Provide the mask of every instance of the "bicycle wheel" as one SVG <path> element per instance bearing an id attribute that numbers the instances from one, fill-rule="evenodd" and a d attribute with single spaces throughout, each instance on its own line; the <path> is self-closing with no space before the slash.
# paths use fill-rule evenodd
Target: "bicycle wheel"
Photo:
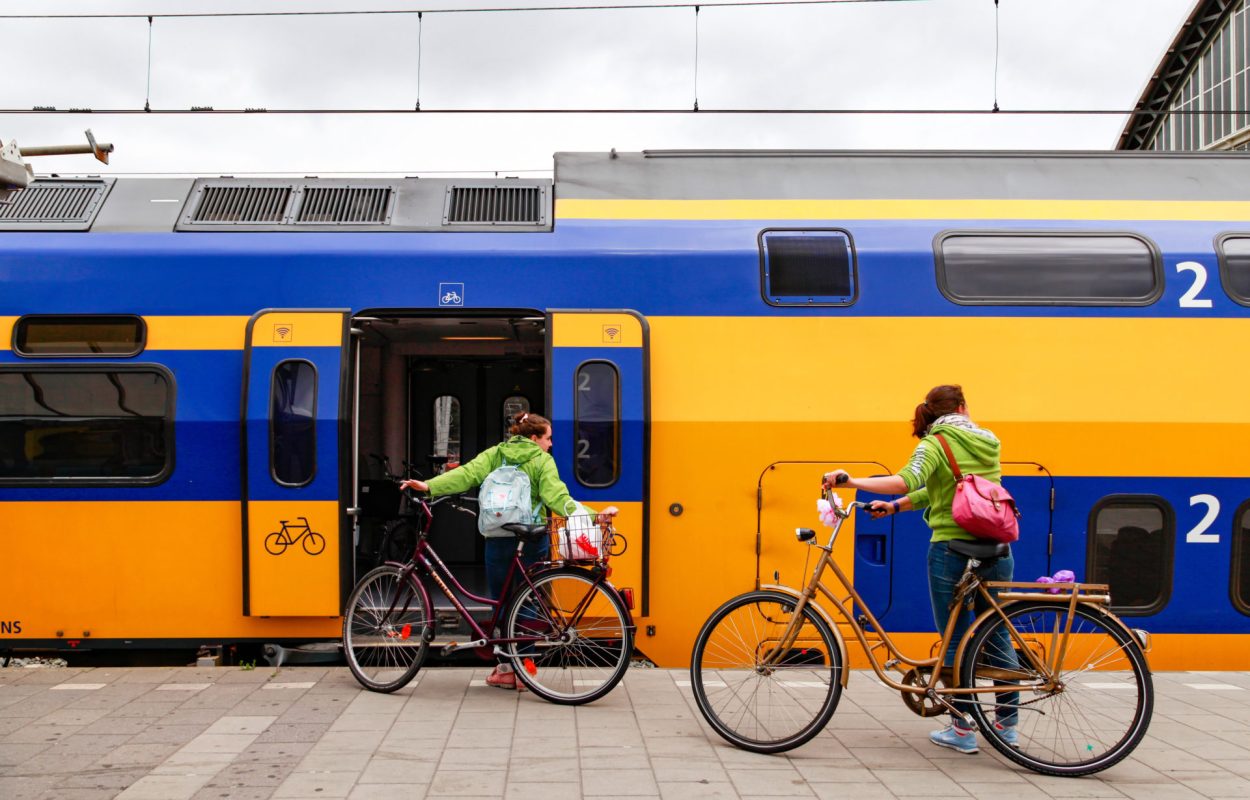
<path id="1" fill-rule="evenodd" d="M 284 540 L 280 532 L 272 532 L 265 537 L 264 544 L 266 551 L 272 555 L 277 556 L 285 552 L 288 542 Z"/>
<path id="2" fill-rule="evenodd" d="M 310 555 L 318 555 L 324 550 L 326 542 L 324 536 L 315 532 L 310 531 L 304 540 L 303 547 L 306 553 Z"/>
<path id="3" fill-rule="evenodd" d="M 633 625 L 628 612 L 618 595 L 605 584 L 596 582 L 589 571 L 577 569 L 561 569 L 540 574 L 517 592 L 505 616 L 504 629 L 508 638 L 540 636 L 538 641 L 510 645 L 515 673 L 524 685 L 537 695 L 553 703 L 573 705 L 587 703 L 602 697 L 614 688 L 628 669 L 633 643 Z"/>
<path id="4" fill-rule="evenodd" d="M 795 640 L 780 652 L 780 639 L 794 615 L 795 598 L 776 591 L 755 591 L 731 599 L 714 612 L 699 632 L 692 655 L 691 680 L 696 702 L 703 716 L 718 734 L 740 748 L 761 753 L 775 753 L 793 749 L 813 739 L 828 722 L 840 701 L 843 664 L 840 646 L 825 620 L 810 606 L 804 609 Z"/>
<path id="5" fill-rule="evenodd" d="M 349 598 L 344 619 L 343 648 L 349 668 L 362 687 L 379 692 L 393 692 L 410 682 L 420 668 L 428 650 L 432 629 L 432 618 L 427 598 L 411 578 L 404 578 L 401 568 L 383 565 L 367 573 L 354 588 Z"/>
<path id="6" fill-rule="evenodd" d="M 1066 604 L 1046 602 L 1021 602 L 1006 607 L 1005 614 L 1026 644 L 1043 665 L 1058 657 L 1069 623 L 1072 629 L 1051 689 L 1012 640 L 1002 617 L 989 617 L 973 634 L 960 667 L 961 686 L 1010 686 L 1011 692 L 978 695 L 971 712 L 992 746 L 1012 761 L 1044 774 L 1080 776 L 1104 770 L 1127 756 L 1139 744 L 1150 722 L 1153 706 L 1153 685 L 1143 654 L 1134 638 L 1099 609 L 1089 606 L 1078 606 L 1073 615 Z M 1016 718 L 1014 746 L 994 724 L 996 718 L 1009 725 L 1014 711 Z"/>

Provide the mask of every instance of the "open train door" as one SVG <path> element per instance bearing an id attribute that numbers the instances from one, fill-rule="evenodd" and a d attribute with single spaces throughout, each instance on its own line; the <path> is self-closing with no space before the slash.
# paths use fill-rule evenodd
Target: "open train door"
<path id="1" fill-rule="evenodd" d="M 553 428 L 552 455 L 573 496 L 599 511 L 610 504 L 620 508 L 616 526 L 628 542 L 627 552 L 612 561 L 614 585 L 640 592 L 634 615 L 649 615 L 648 535 L 649 455 L 649 330 L 644 316 L 632 310 L 560 310 L 548 312 L 548 400 Z"/>
<path id="2" fill-rule="evenodd" d="M 243 484 L 242 527 L 243 610 L 247 616 L 337 616 L 341 613 L 342 576 L 350 575 L 350 530 L 339 499 L 345 496 L 339 447 L 347 429 L 344 420 L 344 391 L 347 381 L 349 331 L 347 310 L 277 310 L 260 311 L 248 323 L 244 350 L 242 409 L 244 428 L 241 452 Z"/>

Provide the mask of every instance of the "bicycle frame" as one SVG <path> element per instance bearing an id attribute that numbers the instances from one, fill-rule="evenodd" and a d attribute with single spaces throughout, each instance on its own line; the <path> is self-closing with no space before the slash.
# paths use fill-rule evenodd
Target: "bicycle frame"
<path id="1" fill-rule="evenodd" d="M 477 595 L 465 589 L 429 543 L 427 537 L 432 521 L 432 510 L 429 503 L 422 498 L 419 502 L 424 516 L 424 524 L 419 533 L 412 557 L 407 563 L 386 562 L 402 569 L 401 578 L 419 589 L 430 608 L 428 591 L 416 575 L 422 574 L 428 575 L 453 605 L 472 631 L 473 640 L 462 643 L 450 643 L 443 648 L 444 655 L 458 650 L 492 646 L 504 656 L 514 656 L 513 652 L 502 652 L 500 646 L 542 642 L 543 636 L 493 638 L 487 631 L 493 631 L 501 625 L 507 599 L 511 597 L 514 581 L 518 575 L 533 592 L 536 599 L 542 596 L 536 591 L 531 575 L 521 562 L 520 555 L 524 543 L 519 539 L 502 586 L 499 600 Z M 461 601 L 458 594 L 493 608 L 490 619 L 485 629 L 479 624 Z M 593 596 L 593 592 L 587 592 L 568 618 L 556 611 L 557 618 L 564 624 L 570 624 L 580 620 Z M 604 584 L 603 573 L 598 570 L 589 570 L 594 576 L 592 587 Z M 535 575 L 545 571 L 539 564 Z M 395 611 L 394 604 L 387 613 Z"/>
<path id="2" fill-rule="evenodd" d="M 760 588 L 784 591 L 796 598 L 795 611 L 772 653 L 763 660 L 763 666 L 775 664 L 797 640 L 802 621 L 801 611 L 810 603 L 816 612 L 833 622 L 815 598 L 820 594 L 837 609 L 858 640 L 879 680 L 888 687 L 906 694 L 923 695 L 962 716 L 947 698 L 968 695 L 1003 692 L 1002 686 L 964 687 L 938 687 L 944 668 L 940 665 L 952 639 L 959 615 L 975 592 L 989 605 L 969 626 L 961 640 L 951 670 L 953 675 L 958 675 L 966 647 L 973 633 L 990 616 L 1000 616 L 1017 649 L 1025 655 L 1030 666 L 1047 681 L 1035 690 L 1054 691 L 1058 686 L 1057 675 L 1067 650 L 1073 615 L 1069 614 L 1064 631 L 1058 633 L 1059 647 L 1049 649 L 1049 657 L 1044 662 L 1030 647 L 1005 614 L 1002 603 L 1021 599 L 1067 602 L 1072 612 L 1081 603 L 1108 603 L 1107 585 L 1073 584 L 1070 596 L 1004 591 L 997 600 L 989 589 L 1034 589 L 1056 586 L 1052 584 L 982 581 L 975 571 L 980 562 L 972 560 L 956 588 L 955 599 L 935 657 L 914 660 L 903 653 L 877 619 L 833 557 L 833 547 L 843 523 L 856 508 L 866 508 L 867 504 L 856 501 L 845 510 L 835 510 L 836 522 L 825 545 L 814 544 L 815 532 L 800 531 L 800 538 L 821 552 L 807 585 L 801 592 L 782 586 L 765 586 Z M 895 680 L 885 672 L 902 663 L 915 670 L 930 669 L 928 682 L 910 684 Z M 839 598 L 821 580 L 826 569 L 831 569 L 847 596 Z M 878 648 L 885 648 L 890 658 L 883 663 L 876 654 Z M 845 644 L 836 626 L 832 626 L 845 655 Z M 879 641 L 871 642 L 864 626 L 865 622 Z M 1022 678 L 1004 669 L 1003 679 Z M 848 679 L 845 669 L 841 680 L 845 687 Z M 1101 593 L 1082 595 L 1082 590 Z M 853 613 L 858 606 L 863 618 Z"/>

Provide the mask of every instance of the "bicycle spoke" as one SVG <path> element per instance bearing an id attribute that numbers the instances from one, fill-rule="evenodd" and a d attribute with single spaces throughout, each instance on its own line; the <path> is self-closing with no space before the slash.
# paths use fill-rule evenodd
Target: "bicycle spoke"
<path id="1" fill-rule="evenodd" d="M 380 567 L 367 574 L 353 592 L 344 622 L 344 651 L 353 674 L 365 686 L 376 691 L 392 691 L 407 683 L 419 668 L 428 647 L 425 635 L 431 623 L 424 599 L 396 567 Z"/>
<path id="2" fill-rule="evenodd" d="M 795 747 L 813 737 L 832 713 L 840 694 L 838 652 L 830 633 L 807 609 L 790 646 L 783 650 L 781 641 L 793 615 L 793 600 L 766 592 L 735 598 L 715 613 L 697 639 L 691 675 L 698 707 L 719 734 L 735 744 L 761 752 L 777 752 Z"/>
<path id="3" fill-rule="evenodd" d="M 566 703 L 588 702 L 606 693 L 621 679 L 627 667 L 633 644 L 627 614 L 612 594 L 583 570 L 565 570 L 539 576 L 530 587 L 526 585 L 514 600 L 507 617 L 509 638 L 537 637 L 535 641 L 517 642 L 510 651 L 520 679 L 537 694 L 553 702 Z"/>
<path id="4" fill-rule="evenodd" d="M 1008 610 L 1012 625 L 1029 646 L 1036 649 L 1041 663 L 1054 666 L 1054 689 L 1045 689 L 1045 676 L 1038 675 L 1026 681 L 994 682 L 988 677 L 998 665 L 1017 663 L 1024 674 L 1027 658 L 1002 645 L 1007 630 L 1001 619 L 994 619 L 974 637 L 962 677 L 976 685 L 1007 688 L 995 697 L 1019 693 L 1019 709 L 1006 709 L 983 699 L 973 711 L 983 729 L 992 726 L 994 716 L 1017 714 L 1018 747 L 1010 748 L 989 731 L 993 745 L 1010 758 L 1044 773 L 1080 775 L 1104 769 L 1130 753 L 1144 733 L 1152 709 L 1150 677 L 1130 635 L 1092 609 L 1078 608 L 1074 615 L 1067 607 L 1049 604 L 1021 604 Z"/>

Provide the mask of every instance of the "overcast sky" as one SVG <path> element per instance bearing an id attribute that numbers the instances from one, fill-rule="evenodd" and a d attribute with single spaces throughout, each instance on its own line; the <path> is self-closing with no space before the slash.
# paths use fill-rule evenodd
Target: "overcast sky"
<path id="1" fill-rule="evenodd" d="M 419 25 L 415 15 L 156 19 L 152 30 L 150 90 L 148 69 L 149 27 L 146 19 L 0 20 L 5 55 L 0 108 L 142 108 L 149 98 L 152 107 L 398 109 L 501 108 L 690 108 L 695 100 L 695 15 L 692 8 L 425 14 Z M 31 145 L 79 142 L 86 127 L 117 148 L 108 168 L 82 156 L 33 159 L 36 172 L 231 174 L 433 173 L 482 171 L 534 175 L 550 172 L 554 151 L 675 148 L 1110 149 L 1126 121 L 1122 116 L 661 115 L 401 114 L 389 115 L 0 115 L 0 139 Z M 797 6 L 703 8 L 698 16 L 697 95 L 700 108 L 991 109 L 995 96 L 995 12 L 993 0 L 904 0 Z M 1134 105 L 1154 68 L 1194 4 L 1194 0 L 1001 0 L 998 16 L 997 100 L 1002 109 L 1128 109 Z M 3 0 L 0 14 L 433 9 L 608 3 L 604 0 L 573 2 L 354 0 L 294 2 L 275 0 Z"/>

